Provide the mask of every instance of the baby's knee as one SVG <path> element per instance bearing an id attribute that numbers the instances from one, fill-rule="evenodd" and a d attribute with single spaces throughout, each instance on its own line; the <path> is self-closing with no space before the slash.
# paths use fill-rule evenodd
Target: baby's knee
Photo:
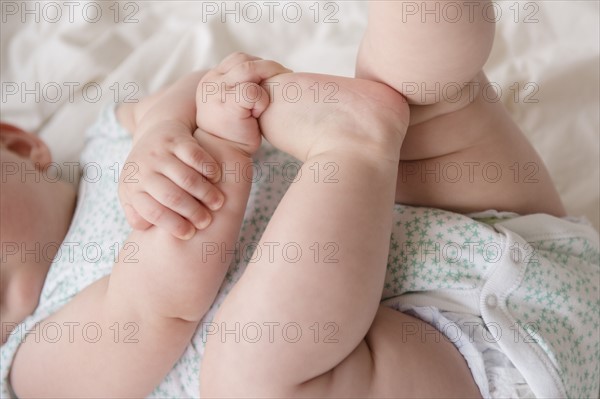
<path id="1" fill-rule="evenodd" d="M 481 12 L 486 9 L 493 15 L 493 7 L 488 7 L 489 0 L 479 2 L 452 3 L 459 17 L 451 20 L 444 18 L 444 11 L 447 7 L 447 3 L 443 1 L 424 2 L 420 4 L 409 2 L 373 2 L 370 6 L 369 25 L 358 54 L 356 76 L 386 83 L 408 98 L 411 104 L 424 105 L 435 104 L 444 101 L 444 96 L 451 97 L 456 95 L 480 72 L 487 60 L 491 51 L 495 30 L 494 17 Z M 408 12 L 407 3 L 416 8 Z"/>

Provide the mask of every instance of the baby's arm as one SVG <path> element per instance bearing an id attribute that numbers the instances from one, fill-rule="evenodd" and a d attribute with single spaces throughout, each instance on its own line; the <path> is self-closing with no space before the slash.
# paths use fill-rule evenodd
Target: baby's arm
<path id="1" fill-rule="evenodd" d="M 55 342 L 34 339 L 31 334 L 19 349 L 11 371 L 11 384 L 19 397 L 145 397 L 160 382 L 183 352 L 201 319 L 213 301 L 232 258 L 248 197 L 251 181 L 238 176 L 230 177 L 215 184 L 226 198 L 224 205 L 214 216 L 210 227 L 197 232 L 188 242 L 177 239 L 155 225 L 144 231 L 133 231 L 124 246 L 139 250 L 128 262 L 125 252 L 120 255 L 109 277 L 101 279 L 80 293 L 62 309 L 45 320 L 36 330 L 37 337 L 52 323 L 57 323 L 65 332 L 70 324 L 77 323 L 79 333 L 83 326 L 97 325 L 103 334 L 96 342 L 77 333 L 71 340 L 65 333 Z M 238 146 L 213 134 L 197 131 L 194 138 L 227 170 L 244 170 L 253 162 L 248 154 L 239 150 Z M 187 92 L 187 98 L 182 99 L 179 92 L 167 90 L 147 113 L 150 123 L 143 117 L 139 126 L 161 124 L 161 112 L 173 104 L 180 103 L 181 116 L 190 121 L 196 121 L 195 92 L 195 87 Z M 172 120 L 172 114 L 163 114 L 167 120 Z M 97 330 L 90 329 L 90 336 Z"/>
<path id="2" fill-rule="evenodd" d="M 220 166 L 192 135 L 196 127 L 196 105 L 194 99 L 197 87 L 206 70 L 185 76 L 170 87 L 141 101 L 137 104 L 125 104 L 118 108 L 119 118 L 123 124 L 134 136 L 134 145 L 128 157 L 119 185 L 119 192 L 122 205 L 129 223 L 135 229 L 142 230 L 154 225 L 162 228 L 178 238 L 188 239 L 194 234 L 196 229 L 204 229 L 212 220 L 210 211 L 217 211 L 223 205 L 223 194 L 212 184 L 220 178 Z"/>

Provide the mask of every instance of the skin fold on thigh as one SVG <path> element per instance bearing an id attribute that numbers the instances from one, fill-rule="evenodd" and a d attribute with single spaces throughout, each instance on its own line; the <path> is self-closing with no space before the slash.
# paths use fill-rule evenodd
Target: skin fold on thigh
<path id="1" fill-rule="evenodd" d="M 401 150 L 401 156 L 396 193 L 396 202 L 406 205 L 433 207 L 464 214 L 492 209 L 522 214 L 546 213 L 558 217 L 566 216 L 566 212 L 550 175 L 542 159 L 512 119 L 503 104 L 489 94 L 485 95 L 480 92 L 469 93 L 465 88 L 465 96 L 472 96 L 466 104 L 457 105 L 441 103 L 431 105 L 411 106 L 411 123 Z M 488 81 L 482 71 L 473 81 L 483 88 Z"/>
<path id="2" fill-rule="evenodd" d="M 373 323 L 366 337 L 352 353 L 332 370 L 299 386 L 292 396 L 303 397 L 346 397 L 411 398 L 477 398 L 482 397 L 465 360 L 455 346 L 439 331 L 432 326 L 414 317 L 380 305 Z"/>

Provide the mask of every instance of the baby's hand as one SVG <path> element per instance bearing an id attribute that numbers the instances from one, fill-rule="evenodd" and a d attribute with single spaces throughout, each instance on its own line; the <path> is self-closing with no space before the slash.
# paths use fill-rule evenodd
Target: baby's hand
<path id="1" fill-rule="evenodd" d="M 251 155 L 259 148 L 261 140 L 259 125 L 257 120 L 267 108 L 270 102 L 269 93 L 259 84 L 263 81 L 279 74 L 292 72 L 276 62 L 266 60 L 240 53 L 234 53 L 223 60 L 220 65 L 207 73 L 199 84 L 196 97 L 197 111 L 196 121 L 199 128 L 214 135 L 237 144 L 241 150 Z"/>
<path id="2" fill-rule="evenodd" d="M 170 121 L 158 124 L 143 132 L 135 143 L 129 155 L 119 182 L 119 196 L 128 221 L 134 229 L 143 230 L 153 225 L 163 228 L 171 234 L 181 239 L 190 239 L 196 231 L 206 228 L 212 219 L 209 209 L 216 212 L 224 203 L 224 196 L 214 185 L 220 178 L 220 168 L 211 155 L 202 148 L 184 123 Z M 125 172 L 129 169 L 137 171 L 134 175 Z"/>

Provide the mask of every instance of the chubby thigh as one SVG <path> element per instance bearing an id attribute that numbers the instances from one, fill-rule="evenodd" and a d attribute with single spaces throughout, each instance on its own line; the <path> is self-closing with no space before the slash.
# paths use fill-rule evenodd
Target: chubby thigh
<path id="1" fill-rule="evenodd" d="M 283 378 L 272 373 L 269 379 L 260 378 L 261 361 L 265 358 L 256 357 L 250 370 L 245 370 L 238 364 L 228 363 L 226 374 L 209 372 L 208 365 L 203 366 L 202 397 L 249 397 L 256 398 L 279 397 L 325 398 L 480 398 L 481 394 L 470 371 L 466 361 L 452 342 L 430 324 L 412 316 L 381 305 L 376 312 L 375 318 L 364 339 L 341 361 L 326 372 L 308 380 L 294 378 L 302 373 L 301 367 L 291 368 L 281 364 L 279 370 L 286 369 Z M 268 333 L 263 329 L 260 340 L 272 342 L 285 340 L 287 344 L 279 352 L 293 352 L 293 346 L 297 346 L 298 329 L 282 330 L 274 329 Z M 343 344 L 341 330 L 335 331 L 318 327 L 309 331 L 300 331 L 300 335 L 310 336 L 310 340 L 318 336 L 319 340 L 333 346 Z M 229 337 L 221 336 L 222 341 L 231 340 L 233 331 L 229 331 Z M 283 381 L 296 379 L 296 383 L 288 384 Z M 211 366 L 221 367 L 212 361 Z M 310 365 L 316 363 L 306 359 Z M 227 358 L 227 352 L 220 353 Z M 253 341 L 256 346 L 262 343 Z"/>
<path id="2" fill-rule="evenodd" d="M 458 397 L 463 398 L 482 397 L 465 360 L 456 347 L 442 334 L 432 326 L 419 319 L 384 306 L 380 306 L 368 334 L 352 353 L 337 366 L 327 373 L 296 387 L 294 392 L 290 392 L 291 396 L 310 397 L 390 397 L 397 398 L 440 397 L 447 398 Z"/>

